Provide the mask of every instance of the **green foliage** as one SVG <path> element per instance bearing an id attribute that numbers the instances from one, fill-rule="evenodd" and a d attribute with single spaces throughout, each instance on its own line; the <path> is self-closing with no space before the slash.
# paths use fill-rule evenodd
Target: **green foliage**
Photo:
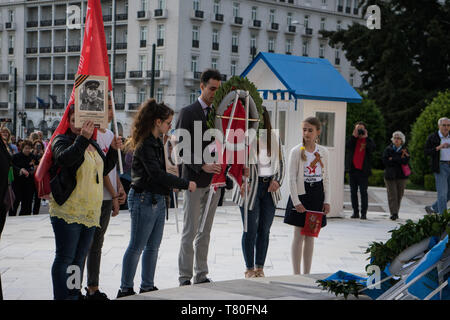
<path id="1" fill-rule="evenodd" d="M 222 84 L 216 92 L 214 97 L 213 108 L 209 115 L 207 122 L 208 128 L 215 128 L 214 120 L 216 116 L 216 108 L 218 108 L 221 102 L 228 93 L 236 89 L 244 90 L 249 91 L 250 95 L 255 103 L 257 109 L 259 114 L 260 122 L 260 128 L 263 123 L 262 118 L 263 111 L 262 106 L 263 101 L 255 85 L 250 81 L 246 78 L 242 78 L 237 76 L 232 76 L 229 80 Z"/>
<path id="2" fill-rule="evenodd" d="M 323 290 L 327 290 L 328 292 L 332 292 L 337 296 L 341 294 L 344 295 L 344 298 L 347 299 L 348 295 L 351 294 L 358 298 L 359 292 L 360 290 L 364 288 L 364 286 L 354 280 L 350 280 L 343 282 L 330 280 L 326 281 L 322 280 L 317 280 L 316 283 L 318 283 L 320 287 L 321 286 Z"/>
<path id="3" fill-rule="evenodd" d="M 330 38 L 329 44 L 334 47 L 339 45 L 345 52 L 345 57 L 362 75 L 362 82 L 361 89 L 367 91 L 369 98 L 374 99 L 380 108 L 386 120 L 387 134 L 399 129 L 408 136 L 412 124 L 425 106 L 427 101 L 438 92 L 450 87 L 449 67 L 450 63 L 450 35 L 448 21 L 450 14 L 450 1 L 428 0 L 413 1 L 395 0 L 388 1 L 380 0 L 366 0 L 361 3 L 363 16 L 366 12 L 367 5 L 378 5 L 381 10 L 381 30 L 369 30 L 364 23 L 356 23 L 340 31 L 326 31 L 322 33 Z"/>
<path id="4" fill-rule="evenodd" d="M 450 89 L 439 93 L 423 111 L 417 119 L 412 127 L 411 141 L 409 145 L 409 149 L 411 157 L 411 165 L 413 173 L 411 179 L 414 183 L 423 184 L 424 182 L 424 175 L 432 173 L 430 157 L 425 156 L 424 150 L 427 137 L 438 130 L 438 120 L 442 117 L 448 117 L 450 113 Z"/>
<path id="5" fill-rule="evenodd" d="M 407 220 L 405 224 L 396 229 L 389 231 L 392 234 L 390 239 L 385 242 L 372 242 L 367 249 L 365 253 L 369 253 L 370 264 L 366 266 L 366 271 L 369 265 L 376 265 L 382 270 L 386 269 L 387 264 L 391 262 L 405 249 L 427 238 L 434 236 L 441 236 L 445 231 L 448 235 L 450 232 L 450 211 L 440 215 L 441 214 L 426 215 L 416 223 L 411 220 Z M 345 299 L 351 294 L 357 297 L 360 290 L 365 287 L 355 281 L 335 281 L 331 280 L 327 281 L 321 280 L 316 281 L 323 290 L 327 290 L 336 294 L 336 296 L 343 294 Z M 392 285 L 396 282 L 391 282 Z"/>
<path id="6" fill-rule="evenodd" d="M 436 191 L 435 178 L 433 174 L 428 174 L 424 176 L 424 186 L 425 190 L 430 191 Z"/>
<path id="7" fill-rule="evenodd" d="M 368 180 L 369 186 L 384 187 L 385 187 L 384 176 L 384 170 L 374 169 L 372 169 L 372 174 L 369 178 Z"/>
<path id="8" fill-rule="evenodd" d="M 362 103 L 349 103 L 347 106 L 346 131 L 346 137 L 352 135 L 356 121 L 362 121 L 366 123 L 369 137 L 374 140 L 376 147 L 375 151 L 373 152 L 371 162 L 372 168 L 376 168 L 380 169 L 384 168 L 382 161 L 382 154 L 388 143 L 386 140 L 386 135 L 385 120 L 380 110 L 377 106 L 374 100 L 369 99 L 366 94 L 359 92 L 363 99 Z"/>

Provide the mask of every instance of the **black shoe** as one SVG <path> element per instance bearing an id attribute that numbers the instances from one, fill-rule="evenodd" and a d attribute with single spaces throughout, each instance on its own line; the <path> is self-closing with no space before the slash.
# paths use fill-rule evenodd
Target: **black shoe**
<path id="1" fill-rule="evenodd" d="M 190 280 L 187 280 L 183 281 L 181 284 L 180 282 L 180 287 L 183 286 L 191 285 L 191 281 Z"/>
<path id="2" fill-rule="evenodd" d="M 367 218 L 365 214 L 361 214 L 360 220 L 361 219 L 362 220 L 366 220 Z"/>
<path id="3" fill-rule="evenodd" d="M 86 300 L 90 300 L 105 301 L 109 300 L 106 294 L 97 290 L 92 294 L 90 294 L 88 288 L 85 288 L 86 292 Z"/>
<path id="4" fill-rule="evenodd" d="M 398 215 L 395 214 L 391 216 L 390 219 L 394 221 L 398 219 Z"/>
<path id="5" fill-rule="evenodd" d="M 352 219 L 356 219 L 360 217 L 358 213 L 354 213 L 351 217 Z"/>
<path id="6" fill-rule="evenodd" d="M 78 301 L 82 301 L 87 300 L 87 297 L 82 294 L 81 290 L 80 289 L 78 296 Z"/>
<path id="7" fill-rule="evenodd" d="M 140 293 L 144 293 L 153 291 L 160 290 L 155 286 L 154 285 L 151 289 L 145 290 L 141 288 L 140 289 L 139 293 L 142 294 Z"/>
<path id="8" fill-rule="evenodd" d="M 136 294 L 133 289 L 129 289 L 126 291 L 122 291 L 120 288 L 117 295 L 117 298 L 120 298 L 128 296 L 134 295 Z"/>
<path id="9" fill-rule="evenodd" d="M 205 278 L 205 279 L 199 282 L 194 283 L 196 284 L 209 283 L 213 282 L 212 281 L 212 280 L 208 278 Z"/>

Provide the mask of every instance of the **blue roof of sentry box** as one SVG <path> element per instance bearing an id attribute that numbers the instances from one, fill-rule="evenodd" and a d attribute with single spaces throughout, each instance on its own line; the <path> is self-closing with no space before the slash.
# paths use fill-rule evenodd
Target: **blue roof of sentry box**
<path id="1" fill-rule="evenodd" d="M 297 99 L 306 99 L 336 101 L 342 101 L 354 103 L 360 103 L 363 99 L 356 91 L 330 63 L 327 59 L 306 57 L 300 56 L 260 52 L 240 76 L 245 77 L 258 62 L 259 60 L 263 60 L 274 74 Z M 257 88 L 263 90 L 267 88 Z"/>

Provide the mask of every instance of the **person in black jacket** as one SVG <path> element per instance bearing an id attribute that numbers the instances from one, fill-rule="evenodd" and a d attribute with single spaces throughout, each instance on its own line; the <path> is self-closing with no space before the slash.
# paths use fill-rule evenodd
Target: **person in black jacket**
<path id="1" fill-rule="evenodd" d="M 8 186 L 8 175 L 9 169 L 11 165 L 11 156 L 7 149 L 7 148 L 3 140 L 0 137 L 0 239 L 6 221 L 7 211 L 3 202 Z M 0 275 L 0 300 L 3 300 L 1 281 L 1 272 Z"/>
<path id="2" fill-rule="evenodd" d="M 154 284 L 154 277 L 159 248 L 162 238 L 165 220 L 166 204 L 165 198 L 173 188 L 192 191 L 196 191 L 196 183 L 173 175 L 166 171 L 163 143 L 161 137 L 170 130 L 174 112 L 164 104 L 159 104 L 153 99 L 149 99 L 141 105 L 133 123 L 131 141 L 134 152 L 131 173 L 131 188 L 128 195 L 128 203 L 131 219 L 131 231 L 130 242 L 123 258 L 121 284 L 118 294 L 118 298 L 135 294 L 133 286 L 133 282 L 139 260 L 142 253 L 142 267 L 140 293 L 157 290 Z"/>
<path id="3" fill-rule="evenodd" d="M 94 123 L 86 120 L 81 128 L 75 128 L 74 106 L 71 105 L 68 113 L 69 127 L 66 132 L 55 137 L 51 145 L 54 166 L 50 170 L 50 181 L 51 193 L 49 203 L 49 214 L 55 236 L 56 253 L 52 268 L 53 291 L 55 300 L 78 300 L 84 297 L 80 292 L 85 260 L 94 236 L 95 228 L 100 226 L 100 217 L 103 198 L 103 179 L 114 167 L 118 160 L 117 149 L 121 147 L 121 139 L 114 137 L 109 150 L 106 156 L 92 137 L 94 132 Z"/>
<path id="4" fill-rule="evenodd" d="M 359 188 L 361 196 L 361 219 L 366 219 L 366 216 L 368 208 L 368 195 L 367 191 L 368 187 L 368 178 L 371 174 L 371 155 L 375 148 L 375 144 L 372 139 L 368 137 L 367 127 L 364 122 L 357 122 L 351 136 L 347 139 L 346 146 L 345 171 L 349 173 L 349 177 L 353 214 L 350 218 L 359 218 L 359 212 L 358 197 L 357 193 Z"/>
<path id="5" fill-rule="evenodd" d="M 390 219 L 394 220 L 398 219 L 398 215 L 402 198 L 406 187 L 408 176 L 406 176 L 404 171 L 401 166 L 408 165 L 410 158 L 409 154 L 405 146 L 405 135 L 399 131 L 393 133 L 391 140 L 393 142 L 384 150 L 382 158 L 385 166 L 384 177 L 385 184 L 386 184 L 388 200 L 390 212 Z"/>
<path id="6" fill-rule="evenodd" d="M 32 153 L 33 143 L 29 140 L 24 140 L 22 144 L 21 152 L 14 154 L 12 160 L 14 174 L 13 189 L 16 197 L 13 208 L 10 211 L 10 216 L 15 216 L 20 205 L 21 207 L 19 215 L 28 215 L 32 214 L 32 204 L 35 191 L 34 174 L 38 162 L 36 156 Z"/>
<path id="7" fill-rule="evenodd" d="M 447 203 L 450 199 L 450 137 L 449 133 L 450 127 L 450 119 L 446 117 L 438 119 L 439 130 L 429 135 L 426 141 L 425 148 L 425 155 L 431 156 L 431 167 L 435 177 L 437 196 L 437 201 L 431 206 L 426 206 L 425 209 L 428 214 L 435 213 L 444 213 L 447 209 Z"/>

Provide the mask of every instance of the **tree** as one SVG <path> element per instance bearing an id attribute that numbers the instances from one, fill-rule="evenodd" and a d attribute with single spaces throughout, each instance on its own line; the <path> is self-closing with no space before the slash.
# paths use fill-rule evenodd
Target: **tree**
<path id="1" fill-rule="evenodd" d="M 376 145 L 376 149 L 373 153 L 371 162 L 372 168 L 384 169 L 381 158 L 383 151 L 387 144 L 386 139 L 385 120 L 380 110 L 377 106 L 374 100 L 368 99 L 366 95 L 360 92 L 359 93 L 363 98 L 362 103 L 349 103 L 347 106 L 346 131 L 346 137 L 352 135 L 356 122 L 362 121 L 366 124 L 370 139 L 373 139 Z"/>
<path id="2" fill-rule="evenodd" d="M 410 149 L 412 171 L 411 180 L 414 183 L 423 185 L 424 181 L 424 175 L 432 173 L 430 162 L 430 158 L 425 156 L 424 151 L 425 143 L 428 136 L 432 133 L 438 130 L 438 120 L 443 117 L 448 117 L 450 114 L 450 90 L 445 90 L 447 91 L 439 93 L 425 109 L 418 118 L 412 127 L 412 136 L 409 151 Z"/>
<path id="3" fill-rule="evenodd" d="M 362 82 L 361 89 L 368 92 L 368 97 L 374 100 L 381 110 L 386 120 L 386 128 L 388 133 L 399 130 L 409 135 L 411 125 L 419 115 L 428 101 L 440 91 L 450 87 L 450 0 L 441 1 L 437 0 L 393 0 L 389 1 L 379 0 L 362 1 L 360 6 L 364 15 L 368 5 L 377 4 L 381 10 L 381 29 L 370 30 L 364 25 L 355 23 L 346 30 L 336 31 L 321 31 L 325 36 L 329 37 L 329 44 L 334 47 L 341 45 L 346 57 L 356 69 L 362 73 Z"/>

